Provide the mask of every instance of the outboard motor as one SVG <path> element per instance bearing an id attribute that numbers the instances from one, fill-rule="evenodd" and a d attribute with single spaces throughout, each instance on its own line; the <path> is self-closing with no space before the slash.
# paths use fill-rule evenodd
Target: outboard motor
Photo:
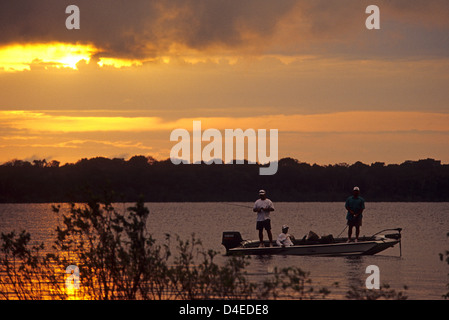
<path id="1" fill-rule="evenodd" d="M 227 252 L 228 250 L 239 246 L 243 240 L 241 236 L 240 232 L 232 231 L 226 231 L 228 232 L 223 232 L 222 239 L 222 244 L 226 249 Z"/>

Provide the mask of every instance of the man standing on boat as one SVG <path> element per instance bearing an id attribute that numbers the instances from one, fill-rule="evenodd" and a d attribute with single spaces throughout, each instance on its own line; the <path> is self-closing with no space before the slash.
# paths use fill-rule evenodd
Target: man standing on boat
<path id="1" fill-rule="evenodd" d="M 356 229 L 356 233 L 355 240 L 357 243 L 359 236 L 360 232 L 360 228 L 362 225 L 362 214 L 365 207 L 365 200 L 359 196 L 360 192 L 359 187 L 353 187 L 353 195 L 347 198 L 345 205 L 345 207 L 347 210 L 347 214 L 346 216 L 348 228 L 348 242 L 352 241 L 351 240 L 353 227 L 357 228 Z"/>
<path id="2" fill-rule="evenodd" d="M 267 232 L 269 240 L 269 245 L 271 248 L 273 239 L 272 240 L 271 226 L 270 215 L 269 217 L 271 211 L 274 211 L 274 207 L 272 202 L 270 199 L 266 198 L 266 194 L 265 190 L 260 190 L 259 195 L 260 199 L 257 200 L 254 205 L 253 211 L 257 213 L 257 217 L 256 228 L 259 232 L 260 247 L 263 247 L 263 230 L 264 228 Z"/>

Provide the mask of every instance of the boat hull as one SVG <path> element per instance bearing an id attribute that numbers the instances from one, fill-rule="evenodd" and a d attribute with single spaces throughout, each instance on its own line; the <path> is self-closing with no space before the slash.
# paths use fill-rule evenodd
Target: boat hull
<path id="1" fill-rule="evenodd" d="M 258 247 L 259 243 L 258 241 L 247 241 L 242 243 L 242 245 L 237 247 L 228 249 L 226 254 L 231 255 L 239 254 L 248 255 L 292 255 L 305 256 L 309 255 L 320 256 L 338 256 L 361 255 L 373 255 L 396 245 L 401 240 L 395 239 L 386 239 L 368 241 L 352 242 L 348 243 L 342 242 L 323 244 L 295 245 L 287 247 L 281 247 L 277 246 L 269 247 Z"/>
<path id="2" fill-rule="evenodd" d="M 383 241 L 374 241 L 345 243 L 343 244 L 339 243 L 304 245 L 298 245 L 282 248 L 284 247 L 239 247 L 227 250 L 227 254 L 262 255 L 288 255 L 305 256 L 309 255 L 332 256 L 364 255 L 373 255 L 393 246 L 399 242 L 398 240 L 387 240 Z"/>

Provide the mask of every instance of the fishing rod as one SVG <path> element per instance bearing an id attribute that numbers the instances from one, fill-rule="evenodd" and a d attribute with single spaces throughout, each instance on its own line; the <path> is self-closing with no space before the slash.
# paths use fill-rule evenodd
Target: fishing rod
<path id="1" fill-rule="evenodd" d="M 341 234 L 345 231 L 348 226 L 346 225 L 345 227 L 336 238 L 339 238 Z"/>
<path id="2" fill-rule="evenodd" d="M 231 203 L 227 203 L 228 205 L 242 207 L 246 208 L 250 208 L 253 209 L 253 206 L 245 205 L 235 204 Z"/>
<path id="3" fill-rule="evenodd" d="M 337 237 L 338 238 L 339 238 L 341 234 L 345 231 L 348 226 L 347 223 L 344 229 L 343 229 Z M 355 218 L 358 219 L 358 218 L 359 217 Z M 364 211 L 366 211 L 365 209 Z"/>

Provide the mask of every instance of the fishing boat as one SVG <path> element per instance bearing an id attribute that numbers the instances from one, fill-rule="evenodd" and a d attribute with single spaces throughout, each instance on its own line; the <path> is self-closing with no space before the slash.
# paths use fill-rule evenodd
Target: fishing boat
<path id="1" fill-rule="evenodd" d="M 264 241 L 264 245 L 260 246 L 259 240 L 243 240 L 240 233 L 235 231 L 229 231 L 223 232 L 222 239 L 222 244 L 226 249 L 227 255 L 243 254 L 244 255 L 296 255 L 303 256 L 307 255 L 320 256 L 338 256 L 361 255 L 374 255 L 398 244 L 401 252 L 401 234 L 402 228 L 396 228 L 394 229 L 386 229 L 378 232 L 371 236 L 359 237 L 358 241 L 348 242 L 348 238 L 335 238 L 328 236 L 312 240 L 305 237 L 299 240 L 294 239 L 292 246 L 278 246 L 274 241 L 271 247 L 268 241 Z M 381 234 L 388 231 L 394 233 Z"/>

